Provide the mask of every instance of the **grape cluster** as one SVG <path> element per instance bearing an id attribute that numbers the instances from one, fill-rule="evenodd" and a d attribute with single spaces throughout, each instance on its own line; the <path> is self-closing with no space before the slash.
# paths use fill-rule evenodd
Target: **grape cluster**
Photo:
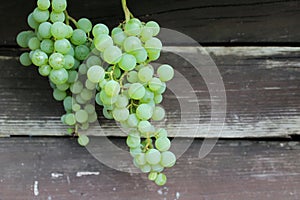
<path id="1" fill-rule="evenodd" d="M 37 6 L 29 15 L 27 21 L 32 30 L 20 32 L 17 37 L 17 42 L 21 47 L 29 49 L 29 52 L 24 52 L 20 57 L 21 64 L 25 66 L 36 65 L 41 75 L 49 78 L 50 84 L 53 89 L 53 97 L 58 101 L 62 101 L 66 112 L 61 118 L 63 123 L 70 126 L 68 132 L 79 136 L 77 141 L 84 146 L 88 144 L 89 138 L 80 132 L 88 129 L 91 123 L 97 122 L 97 115 L 94 101 L 102 107 L 103 116 L 108 119 L 113 119 L 120 123 L 122 127 L 128 129 L 127 143 L 135 166 L 145 173 L 149 173 L 148 178 L 158 185 L 164 185 L 167 179 L 163 172 L 164 168 L 172 167 L 176 161 L 175 155 L 170 151 L 171 143 L 167 136 L 167 131 L 163 128 L 158 128 L 153 125 L 152 121 L 160 121 L 164 119 L 166 113 L 163 107 L 159 105 L 163 99 L 162 95 L 166 89 L 166 82 L 172 79 L 174 75 L 174 70 L 170 65 L 164 64 L 154 68 L 150 62 L 159 59 L 162 48 L 162 42 L 156 37 L 160 31 L 159 25 L 153 21 L 145 23 L 132 16 L 110 32 L 105 24 L 100 23 L 93 26 L 89 19 L 83 17 L 77 21 L 66 12 L 67 0 L 37 0 Z"/>

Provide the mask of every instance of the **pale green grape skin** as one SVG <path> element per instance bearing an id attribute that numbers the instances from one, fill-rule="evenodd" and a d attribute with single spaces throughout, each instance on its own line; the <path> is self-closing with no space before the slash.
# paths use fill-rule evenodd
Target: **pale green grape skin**
<path id="1" fill-rule="evenodd" d="M 109 34 L 109 30 L 107 26 L 104 24 L 101 23 L 97 24 L 93 27 L 92 32 L 93 36 L 96 37 L 101 36 L 99 35 L 104 34 L 108 35 Z"/>
<path id="2" fill-rule="evenodd" d="M 38 70 L 40 75 L 43 76 L 48 76 L 49 75 L 51 71 L 51 67 L 48 65 L 43 65 L 39 67 Z"/>
<path id="3" fill-rule="evenodd" d="M 157 138 L 163 137 L 167 137 L 167 131 L 163 128 L 161 128 L 157 130 L 155 134 Z"/>
<path id="4" fill-rule="evenodd" d="M 138 82 L 138 73 L 135 71 L 131 71 L 127 73 L 126 78 L 129 83 L 134 83 Z"/>
<path id="5" fill-rule="evenodd" d="M 87 122 L 82 124 L 81 123 L 80 129 L 83 130 L 87 130 L 89 127 L 89 123 Z"/>
<path id="6" fill-rule="evenodd" d="M 51 70 L 49 77 L 51 81 L 55 84 L 62 84 L 66 82 L 67 82 L 68 78 L 68 71 L 67 73 L 66 69 L 62 68 L 63 69 L 54 70 L 56 69 Z"/>
<path id="7" fill-rule="evenodd" d="M 103 103 L 103 104 L 107 105 L 111 105 L 115 103 L 117 99 L 116 96 L 112 97 L 108 96 L 104 91 L 105 90 L 101 90 L 100 94 L 100 98 Z"/>
<path id="8" fill-rule="evenodd" d="M 80 95 L 83 100 L 87 101 L 91 99 L 93 95 L 93 92 L 92 91 L 85 88 L 81 91 Z"/>
<path id="9" fill-rule="evenodd" d="M 154 149 L 149 149 L 146 153 L 146 159 L 147 163 L 151 164 L 149 165 L 154 165 L 159 163 L 161 159 L 161 154 L 158 150 Z"/>
<path id="10" fill-rule="evenodd" d="M 154 96 L 154 100 L 155 104 L 160 104 L 162 102 L 163 98 L 164 97 L 160 94 L 155 94 Z"/>
<path id="11" fill-rule="evenodd" d="M 145 48 L 141 47 L 143 48 L 140 48 L 129 53 L 135 56 L 137 64 L 138 63 L 142 63 L 146 61 L 148 56 L 147 51 L 146 52 Z"/>
<path id="12" fill-rule="evenodd" d="M 141 104 L 137 107 L 136 112 L 136 114 L 139 119 L 143 120 L 147 120 L 151 118 L 153 114 L 153 110 L 152 107 L 147 104 Z"/>
<path id="13" fill-rule="evenodd" d="M 71 84 L 70 89 L 73 94 L 78 94 L 82 91 L 83 87 L 83 84 L 79 81 L 74 82 L 76 83 Z"/>
<path id="14" fill-rule="evenodd" d="M 137 100 L 141 99 L 145 94 L 145 89 L 143 85 L 139 83 L 134 83 L 130 85 L 128 90 L 128 94 L 130 97 L 131 98 Z"/>
<path id="15" fill-rule="evenodd" d="M 27 18 L 27 22 L 30 28 L 31 27 L 33 29 L 37 29 L 39 25 L 39 23 L 34 19 L 33 14 L 34 13 L 30 13 Z"/>
<path id="16" fill-rule="evenodd" d="M 86 33 L 89 33 L 92 29 L 92 24 L 90 20 L 86 18 L 82 18 L 80 19 L 79 19 L 77 23 L 77 27 L 82 30 Z"/>
<path id="17" fill-rule="evenodd" d="M 38 0 L 37 3 L 38 8 L 41 10 L 47 10 L 50 6 L 50 0 Z"/>
<path id="18" fill-rule="evenodd" d="M 128 126 L 132 128 L 136 128 L 138 126 L 139 120 L 136 116 L 137 115 L 133 113 L 131 114 L 130 114 L 127 120 L 127 122 Z"/>
<path id="19" fill-rule="evenodd" d="M 145 26 L 144 26 L 141 31 L 141 40 L 144 42 L 152 38 L 153 34 L 154 36 L 152 28 Z"/>
<path id="20" fill-rule="evenodd" d="M 63 105 L 66 112 L 68 112 L 72 111 L 73 100 L 71 96 L 67 96 L 63 101 Z"/>
<path id="21" fill-rule="evenodd" d="M 140 34 L 141 32 L 141 22 L 139 20 L 135 19 L 131 19 L 125 24 L 124 29 L 124 31 L 127 35 L 132 36 L 136 36 Z"/>
<path id="22" fill-rule="evenodd" d="M 170 81 L 174 76 L 174 71 L 173 67 L 169 66 L 171 65 L 163 64 L 165 65 L 161 65 L 157 70 L 157 73 L 159 77 L 160 80 L 164 82 Z"/>
<path id="23" fill-rule="evenodd" d="M 152 120 L 157 121 L 163 120 L 165 116 L 165 111 L 162 107 L 158 106 L 157 105 L 154 109 L 152 117 Z"/>
<path id="24" fill-rule="evenodd" d="M 65 20 L 65 14 L 62 12 L 58 12 L 52 11 L 50 14 L 50 20 L 52 23 L 57 22 L 64 22 Z"/>
<path id="25" fill-rule="evenodd" d="M 67 95 L 65 91 L 62 91 L 58 89 L 54 89 L 53 94 L 54 99 L 58 101 L 63 101 L 64 99 Z"/>
<path id="26" fill-rule="evenodd" d="M 134 36 L 129 36 L 131 37 L 128 37 L 124 40 L 123 45 L 124 50 L 129 53 L 136 50 L 140 49 L 142 46 L 141 42 L 139 38 Z"/>
<path id="27" fill-rule="evenodd" d="M 153 165 L 151 167 L 152 170 L 150 170 L 154 172 L 158 172 L 158 173 L 163 171 L 164 169 L 164 167 L 158 163 L 159 164 Z"/>
<path id="28" fill-rule="evenodd" d="M 40 47 L 42 51 L 48 54 L 51 54 L 54 50 L 54 42 L 52 40 L 48 39 L 44 39 L 40 44 Z"/>
<path id="29" fill-rule="evenodd" d="M 141 133 L 145 134 L 150 133 L 152 133 L 153 127 L 149 121 L 140 121 L 138 124 L 138 129 Z"/>
<path id="30" fill-rule="evenodd" d="M 62 22 L 56 22 L 52 24 L 51 28 L 51 32 L 52 36 L 56 39 L 62 39 L 66 37 L 68 33 L 68 27 Z"/>
<path id="31" fill-rule="evenodd" d="M 125 71 L 130 71 L 134 69 L 136 65 L 136 59 L 133 55 L 127 54 L 123 54 L 120 61 L 118 63 L 119 67 Z"/>
<path id="32" fill-rule="evenodd" d="M 49 18 L 50 15 L 48 10 L 40 10 L 39 8 L 35 8 L 33 12 L 33 15 L 32 15 L 35 21 L 39 23 L 46 22 Z"/>
<path id="33" fill-rule="evenodd" d="M 163 87 L 163 85 L 160 79 L 155 77 L 151 79 L 148 83 L 148 85 L 150 90 L 155 92 L 159 90 L 160 90 L 161 87 Z"/>
<path id="34" fill-rule="evenodd" d="M 95 48 L 99 50 L 101 52 L 102 52 L 107 48 L 111 46 L 113 46 L 113 41 L 111 37 L 109 35 L 105 34 L 101 34 L 97 36 L 94 40 Z"/>
<path id="35" fill-rule="evenodd" d="M 75 57 L 74 62 L 75 60 L 74 65 L 72 69 L 73 70 L 77 70 L 80 65 L 80 61 L 78 61 Z"/>
<path id="36" fill-rule="evenodd" d="M 74 70 L 68 70 L 68 83 L 73 83 L 78 80 L 78 72 Z"/>
<path id="37" fill-rule="evenodd" d="M 21 54 L 19 59 L 21 64 L 24 66 L 30 66 L 32 63 L 31 58 L 30 60 L 29 53 L 27 52 L 25 52 Z"/>
<path id="38" fill-rule="evenodd" d="M 63 68 L 65 64 L 65 60 L 64 55 L 63 55 L 59 53 L 54 53 L 52 54 L 51 54 L 49 58 L 49 62 L 50 66 L 54 69 L 59 69 Z"/>
<path id="39" fill-rule="evenodd" d="M 162 81 L 160 89 L 156 91 L 155 92 L 155 93 L 160 94 L 164 93 L 166 89 L 166 84 L 167 83 L 163 82 Z"/>
<path id="40" fill-rule="evenodd" d="M 113 109 L 112 113 L 115 120 L 120 122 L 125 121 L 127 120 L 129 116 L 129 112 L 127 108 L 117 108 Z"/>
<path id="41" fill-rule="evenodd" d="M 80 145 L 83 146 L 87 146 L 89 142 L 89 138 L 85 135 L 81 135 L 77 138 L 79 139 L 77 140 Z"/>
<path id="42" fill-rule="evenodd" d="M 108 81 L 104 87 L 104 90 L 105 92 L 109 97 L 116 96 L 119 94 L 120 90 L 120 85 L 117 81 L 111 80 L 109 81 Z"/>
<path id="43" fill-rule="evenodd" d="M 103 116 L 107 119 L 113 119 L 112 111 L 105 108 L 103 108 Z"/>
<path id="44" fill-rule="evenodd" d="M 148 27 L 152 29 L 153 36 L 155 36 L 160 32 L 160 28 L 159 24 L 153 21 L 150 21 L 146 23 L 145 27 Z"/>
<path id="45" fill-rule="evenodd" d="M 86 64 L 81 64 L 79 67 L 78 72 L 81 74 L 87 74 L 88 69 Z"/>
<path id="46" fill-rule="evenodd" d="M 70 113 L 66 115 L 65 120 L 66 124 L 72 126 L 76 124 L 76 119 L 74 114 L 72 113 Z"/>
<path id="47" fill-rule="evenodd" d="M 75 130 L 72 128 L 68 128 L 67 130 L 67 134 L 72 135 L 73 134 Z"/>
<path id="48" fill-rule="evenodd" d="M 160 51 L 162 49 L 162 45 L 161 41 L 157 38 L 154 37 L 150 39 L 145 42 L 145 48 L 147 51 L 158 50 Z"/>
<path id="49" fill-rule="evenodd" d="M 64 58 L 65 62 L 64 67 L 66 69 L 72 69 L 75 63 L 74 57 L 70 55 L 65 55 Z"/>
<path id="50" fill-rule="evenodd" d="M 67 83 L 63 83 L 65 84 L 61 84 L 55 85 L 58 87 L 56 88 L 62 91 L 65 91 L 69 89 L 70 85 Z"/>
<path id="51" fill-rule="evenodd" d="M 139 80 L 145 83 L 151 80 L 153 76 L 153 72 L 150 68 L 146 67 L 141 68 L 138 72 L 138 76 Z"/>
<path id="52" fill-rule="evenodd" d="M 73 103 L 72 106 L 72 110 L 75 112 L 79 111 L 81 108 L 81 106 L 79 104 L 75 103 Z M 74 101 L 75 101 L 75 100 L 74 99 Z"/>
<path id="53" fill-rule="evenodd" d="M 67 5 L 67 1 L 65 0 L 52 0 L 52 9 L 56 12 L 62 12 L 66 9 Z"/>
<path id="54" fill-rule="evenodd" d="M 116 29 L 115 27 L 112 31 L 112 38 L 115 44 L 120 45 L 118 46 L 122 46 L 124 41 L 127 37 L 125 33 L 123 32 L 121 28 L 116 27 Z"/>
<path id="55" fill-rule="evenodd" d="M 79 29 L 75 29 L 73 32 L 71 39 L 70 37 L 71 42 L 75 45 L 82 45 L 87 41 L 87 37 L 86 34 L 83 30 Z"/>
<path id="56" fill-rule="evenodd" d="M 110 64 L 115 64 L 119 62 L 121 60 L 122 56 L 122 52 L 120 48 L 116 46 L 110 46 L 106 48 L 103 53 L 103 57 L 106 62 Z"/>
<path id="57" fill-rule="evenodd" d="M 34 65 L 39 66 L 41 66 L 47 63 L 48 62 L 48 58 L 47 54 L 43 52 L 40 50 L 35 50 L 33 54 L 31 59 Z"/>
<path id="58" fill-rule="evenodd" d="M 40 40 L 36 37 L 32 37 L 28 42 L 28 46 L 31 50 L 35 50 L 40 48 Z"/>
<path id="59" fill-rule="evenodd" d="M 87 72 L 87 76 L 88 80 L 92 82 L 93 83 L 98 83 L 103 80 L 105 76 L 105 72 L 103 68 L 102 67 L 98 65 L 93 65 L 95 66 L 90 67 Z"/>
<path id="60" fill-rule="evenodd" d="M 47 39 L 51 38 L 52 36 L 51 32 L 51 28 L 52 24 L 48 22 L 44 22 L 40 24 L 38 28 L 38 32 L 42 38 Z"/>
<path id="61" fill-rule="evenodd" d="M 89 114 L 88 124 L 89 123 L 93 123 L 97 121 L 98 120 L 98 116 L 96 112 L 95 112 L 91 114 Z"/>
<path id="62" fill-rule="evenodd" d="M 132 148 L 136 148 L 140 146 L 141 140 L 140 136 L 139 136 L 135 134 L 129 134 L 126 140 L 126 143 L 128 147 Z"/>
<path id="63" fill-rule="evenodd" d="M 87 59 L 86 64 L 86 65 L 89 69 L 91 66 L 97 65 L 101 65 L 101 61 L 99 57 L 97 56 L 93 56 L 95 55 L 91 56 Z"/>
<path id="64" fill-rule="evenodd" d="M 76 121 L 80 123 L 84 123 L 88 121 L 88 113 L 84 110 L 80 110 L 75 113 Z"/>
<path id="65" fill-rule="evenodd" d="M 76 102 L 79 104 L 83 104 L 82 105 L 87 103 L 87 101 L 82 98 L 80 94 L 78 94 L 77 96 L 76 94 L 75 100 L 76 98 Z"/>
<path id="66" fill-rule="evenodd" d="M 139 146 L 135 148 L 130 148 L 130 155 L 133 157 L 138 154 L 141 153 L 142 153 L 142 151 L 140 147 Z"/>
<path id="67" fill-rule="evenodd" d="M 73 34 L 74 30 L 73 29 L 70 25 L 67 25 L 67 33 L 65 37 L 66 38 L 71 38 Z"/>
<path id="68" fill-rule="evenodd" d="M 138 153 L 140 154 L 136 154 L 134 157 L 135 160 L 137 164 L 141 166 L 146 164 L 146 162 L 145 153 Z"/>
<path id="69" fill-rule="evenodd" d="M 175 154 L 169 151 L 164 151 L 166 152 L 162 152 L 161 155 L 161 159 L 160 164 L 165 167 L 169 167 L 167 168 L 174 166 L 176 162 L 176 156 L 174 155 Z"/>
<path id="70" fill-rule="evenodd" d="M 115 102 L 115 106 L 119 108 L 124 108 L 128 105 L 129 101 L 127 97 L 126 96 L 121 94 L 122 95 L 118 95 L 117 97 L 117 101 Z"/>
<path id="71" fill-rule="evenodd" d="M 151 166 L 147 164 L 146 165 L 140 166 L 141 171 L 144 173 L 149 173 L 151 170 Z"/>
<path id="72" fill-rule="evenodd" d="M 24 31 L 20 32 L 17 36 L 16 41 L 19 46 L 23 48 L 27 48 L 28 46 L 28 42 L 31 37 L 35 36 L 35 33 L 32 31 Z"/>
<path id="73" fill-rule="evenodd" d="M 88 78 L 85 82 L 85 87 L 89 90 L 94 90 L 96 87 L 96 83 L 91 82 Z"/>
<path id="74" fill-rule="evenodd" d="M 155 145 L 157 149 L 161 152 L 168 151 L 171 146 L 171 144 L 170 140 L 166 137 L 160 137 L 155 141 Z"/>
<path id="75" fill-rule="evenodd" d="M 62 54 L 66 54 L 70 51 L 72 47 L 69 41 L 70 40 L 64 39 L 59 39 L 61 40 L 56 40 L 54 44 L 54 48 L 56 52 L 57 50 L 57 52 Z"/>
<path id="76" fill-rule="evenodd" d="M 62 115 L 60 119 L 63 124 L 66 124 L 65 119 L 66 115 Z"/>
<path id="77" fill-rule="evenodd" d="M 81 61 L 86 59 L 87 58 L 89 53 L 90 53 L 90 49 L 85 45 L 80 45 L 76 47 L 75 50 L 75 58 Z"/>
<path id="78" fill-rule="evenodd" d="M 88 104 L 84 106 L 84 109 L 89 115 L 95 113 L 95 108 L 92 104 Z"/>
<path id="79" fill-rule="evenodd" d="M 155 181 L 155 182 L 158 186 L 162 186 L 165 185 L 166 181 L 167 183 L 167 178 L 163 173 L 159 173 L 156 178 Z"/>
<path id="80" fill-rule="evenodd" d="M 150 172 L 148 176 L 148 179 L 151 181 L 155 181 L 155 180 L 157 177 L 158 173 L 156 172 Z"/>

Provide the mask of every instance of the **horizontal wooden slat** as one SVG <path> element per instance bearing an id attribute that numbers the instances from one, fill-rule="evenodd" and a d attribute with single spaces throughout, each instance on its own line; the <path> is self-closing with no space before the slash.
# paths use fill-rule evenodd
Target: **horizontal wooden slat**
<path id="1" fill-rule="evenodd" d="M 128 0 L 129 7 L 135 15 L 145 21 L 154 19 L 159 22 L 162 27 L 174 29 L 189 35 L 201 43 L 218 43 L 269 42 L 274 43 L 279 42 L 300 42 L 300 37 L 299 19 L 300 17 L 300 3 L 296 0 L 244 0 L 240 1 L 236 0 L 221 0 L 209 1 L 211 0 L 163 1 L 158 0 L 146 1 L 138 1 Z M 33 10 L 37 0 L 26 1 L 27 3 L 21 0 L 14 0 L 12 1 L 3 1 L 0 6 L 0 23 L 3 27 L 0 31 L 0 46 L 7 45 L 15 45 L 15 36 L 20 30 L 27 29 L 26 20 L 27 15 Z M 107 1 L 91 0 L 83 0 L 79 2 L 69 1 L 69 11 L 75 18 L 84 17 L 90 18 L 94 23 L 103 22 L 113 27 L 123 20 L 123 14 L 121 9 L 120 0 Z"/>
<path id="2" fill-rule="evenodd" d="M 79 146 L 75 140 L 64 138 L 9 138 L 0 140 L 0 165 L 1 169 L 0 178 L 0 199 L 6 200 L 10 199 L 19 200 L 29 199 L 62 200 L 100 200 L 123 199 L 138 200 L 142 199 L 157 200 L 169 199 L 182 200 L 222 200 L 226 199 L 235 200 L 261 199 L 266 200 L 295 200 L 300 198 L 300 162 L 298 158 L 300 151 L 299 142 L 280 141 L 276 142 L 252 141 L 219 141 L 210 154 L 203 159 L 198 159 L 198 152 L 202 144 L 201 140 L 196 140 L 185 154 L 179 159 L 174 167 L 166 170 L 169 182 L 163 187 L 159 187 L 147 180 L 146 174 L 131 174 L 114 170 L 97 161 L 85 148 Z M 112 139 L 113 143 L 123 148 L 125 144 L 125 139 Z M 110 152 L 105 152 L 113 157 Z"/>
<path id="3" fill-rule="evenodd" d="M 194 89 L 192 91 L 179 83 L 184 78 L 176 77 L 176 81 L 169 83 L 169 88 L 175 88 L 181 92 L 176 96 L 168 89 L 165 95 L 165 99 L 162 104 L 167 112 L 167 119 L 162 126 L 167 127 L 171 136 L 194 137 L 222 137 L 226 138 L 257 137 L 270 137 L 274 136 L 285 137 L 296 134 L 300 134 L 300 64 L 300 48 L 296 47 L 207 47 L 198 54 L 193 54 L 193 48 L 187 47 L 166 47 L 174 52 L 188 52 L 192 57 L 202 55 L 209 52 L 217 65 L 224 83 L 227 97 L 227 107 L 226 118 L 223 131 L 219 136 L 220 124 L 213 124 L 209 127 L 210 123 L 212 103 L 207 86 L 203 79 L 188 62 L 174 54 L 164 54 L 160 60 L 161 63 L 171 63 L 177 71 L 181 73 Z M 35 67 L 21 67 L 17 60 L 18 51 L 2 50 L 0 60 L 1 71 L 0 78 L 0 135 L 65 135 L 66 126 L 61 125 L 60 117 L 63 112 L 62 103 L 53 100 L 51 89 L 46 78 L 40 77 Z M 105 135 L 124 136 L 124 134 L 113 121 L 102 119 L 101 108 L 97 107 L 99 113 L 101 126 L 95 126 L 88 134 L 93 135 Z M 182 101 L 189 107 L 182 111 L 178 101 Z M 199 104 L 200 113 L 193 107 L 195 102 Z M 225 102 L 212 102 L 218 106 Z M 180 121 L 181 116 L 185 117 L 185 121 Z M 197 99 L 191 99 L 193 95 L 197 95 Z M 221 117 L 221 113 L 217 113 L 216 117 Z"/>

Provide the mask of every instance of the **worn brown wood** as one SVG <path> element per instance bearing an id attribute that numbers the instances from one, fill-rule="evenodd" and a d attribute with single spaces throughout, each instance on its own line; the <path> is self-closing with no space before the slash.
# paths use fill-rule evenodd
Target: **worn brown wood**
<path id="1" fill-rule="evenodd" d="M 205 48 L 216 62 L 224 82 L 227 98 L 227 113 L 223 131 L 220 136 L 217 132 L 207 130 L 211 116 L 211 99 L 206 84 L 199 74 L 195 73 L 195 69 L 185 61 L 172 54 L 164 54 L 159 62 L 167 62 L 173 65 L 177 71 L 183 74 L 187 81 L 193 86 L 193 90 L 188 90 L 177 82 L 170 82 L 171 86 L 181 91 L 180 95 L 174 95 L 169 89 L 165 95 L 165 99 L 162 104 L 167 112 L 167 118 L 163 126 L 167 127 L 171 136 L 194 137 L 222 137 L 226 138 L 257 137 L 285 137 L 300 134 L 300 59 L 300 48 L 296 47 L 207 47 Z M 36 67 L 21 67 L 17 60 L 18 51 L 5 50 L 1 51 L 0 97 L 0 135 L 65 135 L 66 127 L 61 124 L 60 117 L 63 113 L 62 103 L 53 100 L 51 89 L 46 78 L 40 77 L 37 72 Z M 101 114 L 101 108 L 98 107 L 102 129 L 96 125 L 89 135 L 107 135 L 124 136 L 124 134 L 113 121 L 104 120 Z M 194 101 L 199 104 L 200 114 L 192 106 L 189 110 L 181 111 L 178 101 L 182 100 L 186 103 Z M 191 47 L 168 47 L 175 53 L 180 51 L 190 52 Z M 215 130 L 221 126 L 213 123 L 210 129 Z M 180 116 L 186 117 L 180 126 Z M 196 94 L 198 99 L 189 99 Z M 200 129 L 195 134 L 196 127 Z"/>
<path id="2" fill-rule="evenodd" d="M 266 199 L 279 200 L 296 200 L 300 198 L 300 162 L 298 158 L 300 151 L 299 142 L 280 141 L 276 142 L 254 141 L 233 141 L 229 140 L 219 141 L 210 154 L 202 160 L 198 158 L 198 152 L 202 142 L 198 140 L 194 141 L 190 148 L 178 161 L 176 166 L 167 170 L 168 182 L 165 187 L 159 187 L 150 182 L 144 174 L 131 174 L 114 170 L 104 165 L 92 157 L 85 148 L 79 147 L 75 140 L 68 138 L 35 138 L 22 137 L 18 138 L 0 139 L 0 165 L 1 169 L 0 178 L 0 200 L 7 200 L 41 199 L 50 200 L 66 200 L 70 199 L 77 200 L 109 200 L 113 199 L 120 200 L 138 200 L 142 199 L 155 200 L 171 199 L 180 200 L 222 200 L 226 199 L 235 200 Z M 115 139 L 111 141 L 121 147 L 125 146 L 125 139 Z"/>
<path id="3" fill-rule="evenodd" d="M 217 0 L 212 1 L 210 0 L 163 1 L 159 0 L 145 1 L 138 1 L 128 0 L 129 7 L 136 16 L 145 21 L 154 19 L 158 21 L 162 27 L 174 29 L 189 35 L 201 43 L 249 43 L 254 42 L 287 43 L 300 42 L 300 36 L 299 20 L 300 16 L 300 1 L 294 0 Z M 20 30 L 27 29 L 26 20 L 28 15 L 34 8 L 36 0 L 29 1 L 25 3 L 21 0 L 14 0 L 12 1 L 3 1 L 0 6 L 0 23 L 2 27 L 0 31 L 0 46 L 7 45 L 15 45 L 15 36 Z M 84 17 L 90 18 L 94 23 L 103 22 L 107 24 L 111 27 L 115 26 L 124 19 L 120 4 L 120 0 L 105 1 L 93 0 L 84 0 L 79 2 L 75 2 L 69 1 L 69 11 L 75 18 Z"/>

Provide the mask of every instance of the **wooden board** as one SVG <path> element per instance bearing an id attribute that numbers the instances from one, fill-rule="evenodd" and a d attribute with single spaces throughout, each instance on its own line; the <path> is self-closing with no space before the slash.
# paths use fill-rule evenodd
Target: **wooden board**
<path id="1" fill-rule="evenodd" d="M 159 187 L 150 182 L 144 174 L 131 174 L 114 170 L 104 165 L 92 157 L 85 148 L 79 147 L 74 140 L 66 138 L 35 138 L 22 137 L 18 138 L 0 139 L 0 165 L 1 169 L 0 178 L 0 199 L 5 200 L 43 199 L 48 200 L 100 200 L 121 200 L 125 199 L 136 200 L 144 199 L 151 200 L 162 200 L 166 199 L 177 200 L 222 200 L 226 199 L 235 200 L 261 199 L 266 200 L 295 200 L 300 198 L 300 162 L 298 158 L 300 153 L 299 142 L 279 141 L 270 142 L 260 141 L 219 141 L 211 153 L 203 159 L 197 158 L 199 149 L 202 144 L 201 140 L 196 140 L 185 154 L 178 160 L 177 165 L 166 171 L 168 182 L 164 187 Z M 121 147 L 125 145 L 125 139 L 111 139 L 114 143 Z"/>
<path id="2" fill-rule="evenodd" d="M 162 27 L 173 29 L 185 33 L 201 43 L 224 43 L 228 44 L 241 43 L 291 43 L 300 41 L 300 30 L 299 26 L 300 10 L 300 2 L 296 0 L 228 0 L 200 0 L 193 0 L 177 1 L 173 0 L 165 1 L 158 0 L 146 1 L 137 1 L 129 0 L 128 4 L 133 13 L 142 20 L 147 21 L 152 19 L 158 21 Z M 0 23 L 3 27 L 0 31 L 0 46 L 15 45 L 15 37 L 19 31 L 28 28 L 26 24 L 27 15 L 34 9 L 36 0 L 29 1 L 25 4 L 23 0 L 15 0 L 11 1 L 3 1 L 0 6 Z M 94 0 L 83 0 L 79 2 L 70 2 L 68 10 L 75 18 L 84 17 L 90 18 L 95 23 L 103 22 L 107 24 L 111 27 L 115 26 L 124 19 L 120 4 L 121 0 L 104 1 Z"/>
<path id="3" fill-rule="evenodd" d="M 168 86 L 184 92 L 176 96 L 168 90 L 165 95 L 165 99 L 162 104 L 167 112 L 167 119 L 163 124 L 169 131 L 171 136 L 194 137 L 216 137 L 231 138 L 254 137 L 287 137 L 300 134 L 300 64 L 300 48 L 296 47 L 207 47 L 202 51 L 203 55 L 206 49 L 216 62 L 225 86 L 227 98 L 227 108 L 225 124 L 221 134 L 214 130 L 220 129 L 220 124 L 213 124 L 209 128 L 211 116 L 211 98 L 206 84 L 201 76 L 195 73 L 195 69 L 184 60 L 173 54 L 165 54 L 159 62 L 170 62 L 178 72 L 182 73 L 194 90 L 187 90 L 185 86 L 175 82 Z M 46 78 L 39 76 L 35 67 L 21 67 L 17 60 L 18 51 L 9 50 L 1 50 L 0 65 L 2 70 L 0 76 L 0 132 L 2 136 L 9 135 L 65 135 L 66 127 L 61 124 L 60 117 L 63 113 L 62 103 L 53 100 L 51 89 Z M 100 117 L 101 126 L 94 126 L 89 135 L 105 135 L 124 136 L 123 132 L 119 130 L 119 126 L 112 121 L 102 119 L 101 108 L 97 107 Z M 194 106 L 182 111 L 178 101 L 183 101 L 192 105 L 193 101 L 199 104 L 200 114 Z M 168 47 L 175 51 L 190 52 L 192 48 L 188 47 Z M 198 99 L 190 99 L 196 94 Z M 181 121 L 182 115 L 186 120 Z"/>

